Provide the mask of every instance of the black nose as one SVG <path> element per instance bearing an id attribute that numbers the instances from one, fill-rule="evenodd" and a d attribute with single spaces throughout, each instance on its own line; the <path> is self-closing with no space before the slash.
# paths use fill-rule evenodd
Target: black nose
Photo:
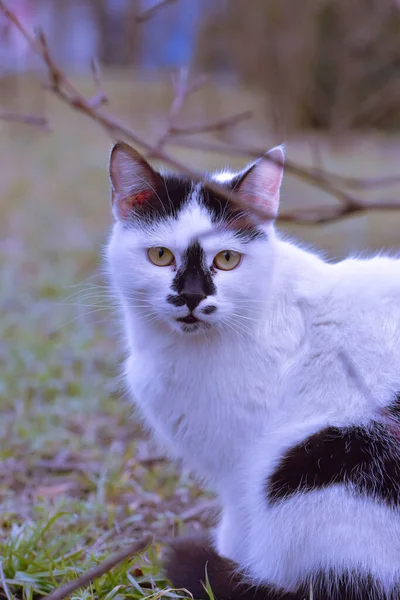
<path id="1" fill-rule="evenodd" d="M 181 295 L 190 311 L 193 311 L 199 304 L 202 300 L 206 298 L 206 294 L 196 293 L 182 293 L 179 295 Z"/>

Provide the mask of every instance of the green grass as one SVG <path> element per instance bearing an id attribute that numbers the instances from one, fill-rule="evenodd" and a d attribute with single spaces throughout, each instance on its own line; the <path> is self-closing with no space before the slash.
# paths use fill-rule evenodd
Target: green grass
<path id="1" fill-rule="evenodd" d="M 72 594 L 75 599 L 139 598 L 161 594 L 173 596 L 160 572 L 160 554 L 165 538 L 205 526 L 210 511 L 195 510 L 209 499 L 186 474 L 178 472 L 173 465 L 157 458 L 158 450 L 143 432 L 117 381 L 122 350 L 117 345 L 119 324 L 110 304 L 101 270 L 100 258 L 110 222 L 107 164 L 110 142 L 97 126 L 49 99 L 47 109 L 55 130 L 46 135 L 21 126 L 0 125 L 0 475 L 0 558 L 7 584 L 16 598 L 35 599 L 76 576 L 149 531 L 155 535 L 156 542 L 148 553 L 125 562 L 93 583 L 92 587 Z M 293 231 L 338 256 L 365 246 L 399 245 L 399 215 L 384 217 L 378 215 L 318 229 L 304 228 Z M 135 86 L 115 77 L 105 80 L 118 113 L 136 124 L 141 133 L 153 139 L 162 124 L 161 115 L 169 97 L 161 88 L 144 82 Z M 397 153 L 389 149 L 384 156 L 375 142 L 360 154 L 357 148 L 338 152 L 325 151 L 329 166 L 345 174 L 376 175 L 397 171 Z M 211 100 L 195 107 L 198 120 L 221 114 L 228 92 L 230 110 L 234 111 L 231 90 L 217 90 Z M 283 192 L 284 203 L 313 202 L 320 194 L 289 177 Z M 200 168 L 221 167 L 228 159 L 183 151 L 177 156 Z M 241 128 L 242 134 L 265 148 L 274 143 L 265 124 L 247 125 Z M 304 142 L 295 141 L 289 145 L 289 156 L 310 162 L 310 150 Z M 237 111 L 247 107 L 252 98 L 244 93 L 237 97 Z M 21 107 L 28 111 L 29 97 L 22 95 Z M 231 166 L 242 166 L 242 161 L 230 160 Z"/>

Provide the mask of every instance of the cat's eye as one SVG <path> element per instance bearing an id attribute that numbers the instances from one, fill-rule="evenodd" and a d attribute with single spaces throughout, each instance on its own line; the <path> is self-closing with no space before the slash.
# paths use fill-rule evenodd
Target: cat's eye
<path id="1" fill-rule="evenodd" d="M 174 262 L 175 258 L 172 252 L 168 249 L 164 247 L 153 247 L 148 249 L 147 253 L 149 259 L 154 265 L 162 267 L 170 266 Z"/>
<path id="2" fill-rule="evenodd" d="M 216 255 L 214 259 L 214 263 L 215 267 L 221 270 L 226 270 L 224 271 L 232 270 L 238 266 L 241 260 L 241 254 L 238 252 L 230 250 L 223 250 Z"/>

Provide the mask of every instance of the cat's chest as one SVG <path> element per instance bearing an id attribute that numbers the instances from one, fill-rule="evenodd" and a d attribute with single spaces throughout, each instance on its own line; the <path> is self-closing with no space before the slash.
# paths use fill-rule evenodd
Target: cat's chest
<path id="1" fill-rule="evenodd" d="M 254 345 L 248 344 L 240 347 L 228 346 L 201 348 L 171 349 L 164 354 L 132 355 L 127 364 L 127 373 L 132 393 L 147 421 L 161 439 L 175 455 L 184 458 L 187 464 L 201 475 L 211 478 L 238 466 L 243 456 L 243 451 L 261 432 L 265 424 L 270 404 L 269 397 L 276 396 L 276 381 L 270 363 Z"/>

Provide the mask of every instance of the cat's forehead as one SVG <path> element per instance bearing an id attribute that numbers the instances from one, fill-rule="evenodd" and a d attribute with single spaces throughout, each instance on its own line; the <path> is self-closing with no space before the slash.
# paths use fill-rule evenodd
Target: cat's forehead
<path id="1" fill-rule="evenodd" d="M 201 197 L 198 190 L 194 189 L 187 201 L 181 208 L 178 214 L 161 219 L 154 224 L 151 231 L 152 242 L 155 244 L 167 245 L 178 252 L 183 253 L 194 243 L 199 243 L 205 252 L 212 251 L 223 246 L 227 245 L 233 249 L 241 245 L 233 230 L 230 231 L 216 226 L 216 224 L 211 213 L 201 201 Z"/>
<path id="2" fill-rule="evenodd" d="M 265 231 L 257 227 L 246 227 L 242 229 L 232 226 L 233 222 L 238 222 L 241 214 L 229 201 L 229 193 L 226 195 L 211 193 L 204 184 L 195 182 L 172 175 L 163 175 L 163 183 L 157 191 L 155 202 L 141 208 L 140 212 L 134 214 L 134 220 L 138 218 L 138 224 L 144 234 L 156 244 L 168 243 L 178 250 L 184 251 L 190 244 L 201 240 L 204 250 L 214 250 L 216 246 L 230 243 L 231 249 L 257 238 L 265 238 Z M 228 193 L 232 182 L 233 173 L 226 172 L 213 175 L 213 179 L 225 185 Z"/>

